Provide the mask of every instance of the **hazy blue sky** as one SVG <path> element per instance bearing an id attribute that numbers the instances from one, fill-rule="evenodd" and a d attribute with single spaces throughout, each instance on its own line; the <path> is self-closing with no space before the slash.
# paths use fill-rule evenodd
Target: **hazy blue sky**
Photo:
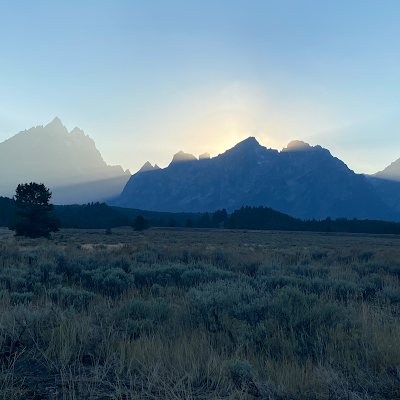
<path id="1" fill-rule="evenodd" d="M 47 124 L 57 115 L 70 131 L 77 125 L 93 138 L 107 163 L 119 164 L 135 173 L 146 160 L 166 167 L 176 151 L 183 150 L 198 155 L 208 150 L 213 157 L 248 136 L 255 136 L 263 146 L 281 149 L 292 139 L 299 139 L 328 148 L 357 172 L 376 172 L 400 157 L 400 1 L 390 1 L 304 1 L 167 0 L 159 1 L 13 1 L 1 0 L 0 5 L 0 142 L 31 126 Z"/>

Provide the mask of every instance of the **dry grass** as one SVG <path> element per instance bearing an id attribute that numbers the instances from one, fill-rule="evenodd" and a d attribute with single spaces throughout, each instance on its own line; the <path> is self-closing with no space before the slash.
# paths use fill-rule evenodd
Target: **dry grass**
<path id="1" fill-rule="evenodd" d="M 0 399 L 251 399 L 256 397 L 270 399 L 379 399 L 400 397 L 400 309 L 396 297 L 399 293 L 400 237 L 383 235 L 165 228 L 153 228 L 138 234 L 130 228 L 119 228 L 106 235 L 104 230 L 60 230 L 51 240 L 16 238 L 9 235 L 0 235 L 0 355 L 2 370 L 0 381 Z M 220 314 L 216 328 L 205 320 L 197 321 L 188 291 L 206 287 L 200 282 L 190 284 L 174 283 L 168 274 L 165 283 L 139 283 L 141 268 L 154 269 L 165 266 L 194 268 L 201 263 L 234 276 L 235 281 L 256 284 L 269 279 L 282 278 L 285 286 L 294 288 L 320 304 L 333 304 L 351 314 L 340 322 L 321 322 L 321 327 L 308 326 L 295 329 L 269 311 L 253 325 L 246 324 L 239 314 Z M 110 265 L 108 271 L 118 268 L 135 277 L 130 284 L 117 292 L 106 292 L 124 281 L 108 280 L 109 284 L 88 286 L 86 274 L 59 270 L 66 263 L 83 265 L 83 270 L 97 271 L 93 265 Z M 121 313 L 133 298 L 154 306 L 161 302 L 169 311 L 162 320 L 156 316 L 127 316 Z M 71 289 L 65 296 L 90 296 L 79 304 L 53 293 L 61 288 Z M 281 286 L 267 289 L 272 307 Z M 355 288 L 332 289 L 328 284 L 352 283 Z M 317 293 L 312 285 L 304 286 L 304 282 L 328 286 Z M 360 293 L 357 284 L 367 288 Z"/>

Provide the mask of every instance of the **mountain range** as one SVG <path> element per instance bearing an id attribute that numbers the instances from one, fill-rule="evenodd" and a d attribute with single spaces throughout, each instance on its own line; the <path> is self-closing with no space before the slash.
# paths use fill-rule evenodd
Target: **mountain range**
<path id="1" fill-rule="evenodd" d="M 57 117 L 46 126 L 38 126 L 21 132 L 0 144 L 0 196 L 12 196 L 18 183 L 34 181 L 44 183 L 52 190 L 54 204 L 79 204 L 97 201 L 105 201 L 109 204 L 123 207 L 166 212 L 206 212 L 224 208 L 229 212 L 246 205 L 270 207 L 281 212 L 304 219 L 342 218 L 400 220 L 400 159 L 374 175 L 356 174 L 342 161 L 320 146 L 313 146 L 301 141 L 293 141 L 280 151 L 264 147 L 252 136 L 212 159 L 207 152 L 198 157 L 180 150 L 165 169 L 146 162 L 134 176 L 120 166 L 110 166 L 104 161 L 93 140 L 78 127 L 69 132 Z"/>
<path id="2" fill-rule="evenodd" d="M 120 196 L 110 203 L 119 206 L 171 212 L 182 211 L 193 211 L 202 212 L 226 208 L 228 212 L 245 205 L 254 206 L 262 205 L 302 219 L 317 219 L 345 217 L 349 218 L 398 220 L 398 215 L 389 205 L 384 202 L 365 175 L 355 173 L 347 167 L 345 163 L 330 154 L 328 150 L 318 146 L 313 146 L 301 141 L 292 141 L 280 152 L 260 145 L 254 137 L 250 137 L 216 157 L 198 159 L 192 155 L 181 152 L 177 153 L 168 167 L 163 169 L 154 169 L 132 175 Z"/>
<path id="3" fill-rule="evenodd" d="M 95 201 L 109 200 L 119 195 L 131 175 L 129 170 L 124 171 L 121 166 L 109 166 L 103 159 L 93 140 L 80 129 L 76 127 L 70 133 L 62 123 L 57 117 L 46 126 L 37 126 L 19 133 L 0 144 L 0 195 L 12 197 L 18 184 L 32 181 L 43 183 L 50 187 L 53 194 L 52 201 L 56 204 L 62 204 L 85 203 Z"/>

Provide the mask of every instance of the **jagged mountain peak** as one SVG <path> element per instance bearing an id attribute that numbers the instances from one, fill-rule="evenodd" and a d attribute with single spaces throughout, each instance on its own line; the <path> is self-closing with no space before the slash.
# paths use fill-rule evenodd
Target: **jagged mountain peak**
<path id="1" fill-rule="evenodd" d="M 138 172 L 138 173 L 142 172 L 153 171 L 151 170 L 157 169 L 155 165 L 153 168 L 152 164 L 148 161 L 146 161 L 146 163 L 142 166 Z"/>
<path id="2" fill-rule="evenodd" d="M 48 125 L 52 124 L 53 125 L 62 125 L 63 127 L 62 121 L 56 116 Z"/>
<path id="3" fill-rule="evenodd" d="M 259 144 L 259 143 L 256 139 L 256 138 L 251 136 L 244 140 L 238 143 L 233 147 L 224 152 L 223 155 L 227 155 L 227 156 L 239 154 L 245 154 L 254 153 L 252 152 L 258 153 L 261 149 L 265 148 Z"/>
<path id="4" fill-rule="evenodd" d="M 251 136 L 236 144 L 233 148 L 234 149 L 241 149 L 260 146 L 259 142 L 257 141 L 255 137 Z"/>
<path id="5" fill-rule="evenodd" d="M 197 161 L 197 158 L 193 155 L 189 153 L 186 153 L 181 150 L 179 152 L 174 155 L 172 160 L 171 163 L 191 161 Z"/>
<path id="6" fill-rule="evenodd" d="M 63 133 L 67 132 L 67 131 L 66 127 L 62 124 L 61 120 L 57 117 L 55 117 L 51 122 L 44 127 L 47 131 L 51 131 L 54 133 Z"/>
<path id="7" fill-rule="evenodd" d="M 282 149 L 283 152 L 288 151 L 306 151 L 311 149 L 314 148 L 307 143 L 303 141 L 299 140 L 293 140 L 288 143 L 287 147 Z"/>
<path id="8" fill-rule="evenodd" d="M 253 136 L 249 136 L 249 137 L 238 143 L 237 145 L 240 145 L 246 143 L 252 143 L 258 145 L 259 145 L 259 143 L 255 137 Z"/>
<path id="9" fill-rule="evenodd" d="M 92 139 L 76 126 L 70 133 L 57 116 L 47 126 L 39 125 L 28 130 L 22 131 L 0 144 L 0 195 L 12 196 L 18 183 L 31 181 L 44 182 L 53 191 L 53 201 L 57 204 L 62 204 L 95 201 L 114 197 L 120 194 L 130 175 L 129 169 L 124 172 L 121 166 L 111 166 L 106 164 Z"/>
<path id="10" fill-rule="evenodd" d="M 78 127 L 75 127 L 70 133 L 70 135 L 75 136 L 85 136 L 84 131 Z"/>
<path id="11" fill-rule="evenodd" d="M 158 170 L 162 169 L 156 164 L 154 166 L 148 161 L 146 161 L 144 165 L 139 169 L 138 173 L 150 171 Z"/>
<path id="12" fill-rule="evenodd" d="M 201 160 L 210 159 L 211 157 L 210 153 L 206 152 L 204 153 L 199 155 L 199 160 Z"/>
<path id="13" fill-rule="evenodd" d="M 36 128 L 43 128 L 45 133 L 52 135 L 62 135 L 80 137 L 82 138 L 85 137 L 89 138 L 89 136 L 84 134 L 84 131 L 78 127 L 77 126 L 69 132 L 68 131 L 66 127 L 58 117 L 55 117 L 50 123 L 44 126 L 44 129 L 41 125 Z"/>

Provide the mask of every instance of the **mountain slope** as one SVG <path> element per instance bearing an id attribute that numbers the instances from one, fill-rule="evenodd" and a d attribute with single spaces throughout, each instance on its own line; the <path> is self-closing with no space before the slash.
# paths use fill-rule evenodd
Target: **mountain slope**
<path id="1" fill-rule="evenodd" d="M 383 170 L 373 175 L 366 175 L 367 178 L 374 187 L 378 194 L 386 204 L 396 211 L 400 213 L 400 158 L 399 158 L 388 166 Z"/>
<path id="2" fill-rule="evenodd" d="M 129 170 L 124 172 L 121 166 L 108 166 L 103 159 L 93 140 L 80 129 L 76 128 L 69 132 L 56 117 L 52 122 L 45 126 L 38 126 L 21 132 L 0 144 L 0 195 L 11 196 L 15 193 L 15 189 L 18 184 L 33 181 L 43 183 L 51 189 L 53 193 L 52 201 L 57 204 L 83 203 L 108 199 L 119 195 L 130 176 Z"/>
<path id="3" fill-rule="evenodd" d="M 254 137 L 250 137 L 215 158 L 198 160 L 190 155 L 185 155 L 185 161 L 173 162 L 178 158 L 182 158 L 183 151 L 178 154 L 166 169 L 152 170 L 131 176 L 120 197 L 111 203 L 124 207 L 142 208 L 147 210 L 201 212 L 225 208 L 229 211 L 239 208 L 244 205 L 255 206 L 263 205 L 302 219 L 335 217 L 387 219 L 398 219 L 397 215 L 381 200 L 365 177 L 354 173 L 341 161 L 331 155 L 329 151 L 318 146 L 312 147 L 303 142 L 297 141 L 292 142 L 280 152 L 261 146 Z"/>

